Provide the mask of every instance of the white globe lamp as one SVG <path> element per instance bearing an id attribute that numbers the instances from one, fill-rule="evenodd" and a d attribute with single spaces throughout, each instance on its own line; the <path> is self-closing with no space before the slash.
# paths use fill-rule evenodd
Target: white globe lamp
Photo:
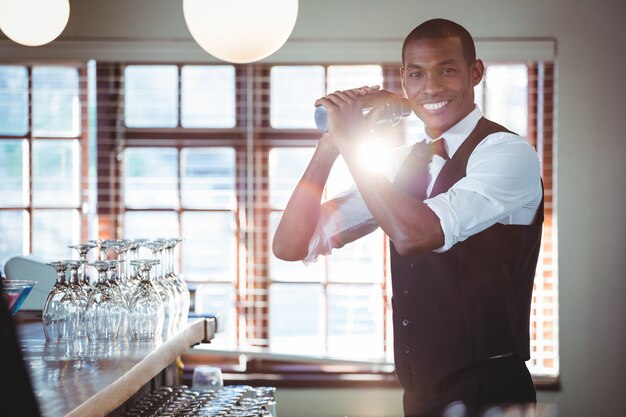
<path id="1" fill-rule="evenodd" d="M 298 0 L 183 0 L 184 18 L 193 38 L 205 51 L 219 59 L 233 63 L 248 63 L 263 59 L 277 51 L 286 41 L 294 28 L 298 12 Z"/>
<path id="2" fill-rule="evenodd" d="M 10 39 L 17 43 L 28 46 L 39 46 L 51 42 L 59 36 L 67 24 L 70 12 L 69 0 L 0 0 L 0 30 Z"/>

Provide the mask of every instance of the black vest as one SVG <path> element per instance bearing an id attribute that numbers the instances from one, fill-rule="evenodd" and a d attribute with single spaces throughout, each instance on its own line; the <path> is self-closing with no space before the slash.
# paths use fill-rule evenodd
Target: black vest
<path id="1" fill-rule="evenodd" d="M 532 225 L 504 225 L 498 223 L 441 253 L 429 252 L 414 256 L 400 256 L 390 241 L 393 296 L 394 351 L 397 375 L 403 387 L 419 392 L 428 389 L 454 372 L 476 362 L 495 356 L 512 352 L 526 360 L 530 357 L 529 350 L 529 317 L 534 277 L 540 246 L 543 218 L 543 197 Z M 443 167 L 432 190 L 431 197 L 444 192 L 466 175 L 466 167 L 470 154 L 485 137 L 495 132 L 508 132 L 504 127 L 483 118 L 454 155 Z"/>

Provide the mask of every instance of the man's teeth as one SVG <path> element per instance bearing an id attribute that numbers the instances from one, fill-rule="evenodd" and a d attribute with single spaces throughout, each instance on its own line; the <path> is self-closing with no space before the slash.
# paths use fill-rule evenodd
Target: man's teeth
<path id="1" fill-rule="evenodd" d="M 432 111 L 434 111 L 438 110 L 444 107 L 447 103 L 447 101 L 440 101 L 442 102 L 432 103 L 426 103 L 422 106 L 427 110 Z"/>

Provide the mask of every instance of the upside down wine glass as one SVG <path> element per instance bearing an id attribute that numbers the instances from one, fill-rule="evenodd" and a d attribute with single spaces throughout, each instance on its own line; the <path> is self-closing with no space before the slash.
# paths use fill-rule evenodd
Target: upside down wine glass
<path id="1" fill-rule="evenodd" d="M 175 273 L 174 262 L 174 252 L 176 245 L 184 240 L 181 238 L 171 238 L 166 240 L 165 250 L 166 262 L 166 276 L 177 294 L 178 303 L 179 301 L 176 323 L 176 327 L 180 329 L 186 325 L 189 310 L 190 300 L 190 296 L 188 288 L 184 281 Z"/>
<path id="2" fill-rule="evenodd" d="M 66 280 L 66 273 L 69 266 L 69 261 L 60 261 L 47 263 L 54 268 L 57 274 L 57 280 L 49 294 L 45 302 L 42 313 L 42 318 L 45 337 L 47 341 L 67 340 L 75 337 L 77 332 L 80 318 L 80 306 Z"/>
<path id="3" fill-rule="evenodd" d="M 96 245 L 94 246 L 98 248 L 98 260 L 106 260 L 106 248 L 102 247 L 104 246 L 105 239 L 95 239 L 93 240 L 89 240 L 88 243 L 91 244 Z"/>
<path id="4" fill-rule="evenodd" d="M 139 284 L 140 280 L 138 272 L 136 267 L 131 265 L 133 260 L 138 260 L 138 253 L 140 246 L 144 243 L 148 241 L 148 239 L 140 239 L 128 239 L 128 245 L 129 247 L 128 252 L 129 256 L 128 257 L 129 261 L 128 263 L 130 267 L 127 270 L 128 279 L 134 292 L 135 287 Z"/>
<path id="5" fill-rule="evenodd" d="M 127 312 L 130 294 L 128 292 L 126 288 L 121 285 L 121 281 L 119 269 L 119 264 L 125 261 L 119 258 L 119 251 L 118 254 L 118 259 L 109 259 L 105 261 L 109 264 L 108 273 L 108 279 L 107 283 L 114 295 L 115 300 L 121 305 L 123 311 Z M 117 338 L 124 339 L 128 336 L 128 315 L 123 313 L 121 320 L 120 326 Z"/>
<path id="6" fill-rule="evenodd" d="M 77 327 L 76 330 L 76 336 L 81 337 L 86 335 L 85 316 L 85 312 L 91 291 L 80 284 L 78 274 L 78 270 L 83 264 L 83 260 L 68 260 L 67 263 L 69 271 L 69 275 L 68 286 L 71 291 L 74 298 L 79 306 Z"/>
<path id="7" fill-rule="evenodd" d="M 83 262 L 79 277 L 80 282 L 82 286 L 89 285 L 89 279 L 86 273 L 87 259 L 87 255 L 91 249 L 92 249 L 98 246 L 92 243 L 86 243 L 84 244 L 68 245 L 69 248 L 75 249 L 78 253 L 81 261 Z"/>
<path id="8" fill-rule="evenodd" d="M 151 280 L 150 275 L 150 269 L 160 261 L 152 259 L 139 259 L 131 261 L 131 265 L 136 266 L 139 272 L 140 278 L 140 282 L 130 299 L 129 317 L 130 325 L 130 336 L 133 341 L 151 341 L 161 339 L 165 315 L 163 302 Z"/>
<path id="9" fill-rule="evenodd" d="M 164 305 L 164 312 L 163 337 L 168 338 L 173 334 L 176 316 L 177 306 L 178 305 L 176 295 L 177 295 L 166 280 L 164 276 L 165 266 L 161 256 L 165 247 L 165 242 L 161 239 L 145 242 L 143 246 L 147 248 L 152 252 L 155 266 L 153 276 L 152 284 L 158 293 Z"/>
<path id="10" fill-rule="evenodd" d="M 111 262 L 106 260 L 101 261 L 96 261 L 90 265 L 96 269 L 98 273 L 98 278 L 94 290 L 89 299 L 86 310 L 87 335 L 91 341 L 100 342 L 117 340 L 122 319 L 126 312 L 125 305 L 118 300 L 119 294 L 114 287 L 109 286 L 107 272 L 111 266 Z"/>

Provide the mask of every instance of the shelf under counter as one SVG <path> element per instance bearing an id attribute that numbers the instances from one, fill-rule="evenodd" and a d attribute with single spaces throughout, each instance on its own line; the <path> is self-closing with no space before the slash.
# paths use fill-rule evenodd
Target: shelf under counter
<path id="1" fill-rule="evenodd" d="M 168 367 L 188 348 L 197 344 L 209 342 L 215 335 L 216 325 L 215 318 L 192 319 L 186 327 L 167 340 L 156 345 L 149 343 L 119 343 L 110 345 L 105 349 L 94 350 L 94 346 L 87 343 L 46 343 L 41 322 L 26 322 L 18 324 L 19 337 L 23 354 L 42 415 L 48 417 L 106 416 L 118 409 Z"/>

